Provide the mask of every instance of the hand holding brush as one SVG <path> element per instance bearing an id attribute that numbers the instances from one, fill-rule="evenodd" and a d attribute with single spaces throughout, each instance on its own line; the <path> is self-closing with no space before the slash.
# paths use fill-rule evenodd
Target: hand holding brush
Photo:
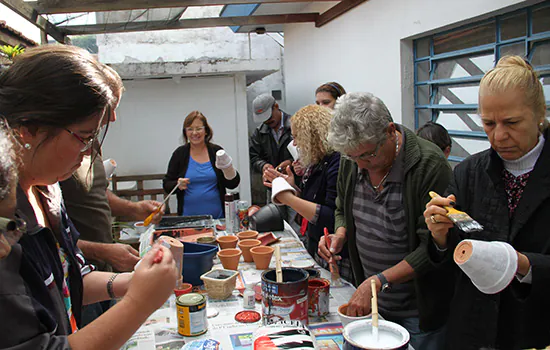
<path id="1" fill-rule="evenodd" d="M 329 261 L 329 267 L 331 274 L 331 285 L 335 287 L 341 286 L 342 285 L 342 281 L 339 273 L 339 269 L 336 261 L 333 255 L 330 263 Z M 332 241 L 327 228 L 325 226 L 324 231 L 324 233 L 325 243 L 330 252 L 330 249 Z"/>
<path id="2" fill-rule="evenodd" d="M 426 206 L 426 210 L 424 212 L 425 221 L 435 241 L 441 248 L 445 248 L 447 245 L 447 236 L 448 230 L 454 226 L 463 231 L 469 233 L 483 230 L 483 226 L 476 221 L 467 214 L 454 208 L 455 202 L 455 198 L 453 194 L 446 198 L 440 196 L 436 193 L 430 190 L 429 194 L 432 199 Z"/>

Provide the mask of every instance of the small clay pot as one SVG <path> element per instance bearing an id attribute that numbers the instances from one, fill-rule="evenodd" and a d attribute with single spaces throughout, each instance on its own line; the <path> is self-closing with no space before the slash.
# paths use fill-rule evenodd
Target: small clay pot
<path id="1" fill-rule="evenodd" d="M 252 262 L 253 258 L 250 252 L 250 249 L 261 245 L 261 241 L 260 241 L 256 239 L 245 239 L 247 240 L 242 240 L 238 243 L 238 247 L 241 249 L 244 259 L 245 262 Z"/>
<path id="2" fill-rule="evenodd" d="M 258 235 L 259 235 L 258 231 L 248 230 L 249 231 L 244 231 L 237 233 L 237 236 L 241 241 L 247 239 L 257 239 Z"/>
<path id="3" fill-rule="evenodd" d="M 268 268 L 271 261 L 271 258 L 273 254 L 274 250 L 272 247 L 264 246 L 258 246 L 250 249 L 250 253 L 251 253 L 256 266 L 256 269 L 260 270 L 264 270 Z"/>
<path id="4" fill-rule="evenodd" d="M 240 257 L 242 253 L 239 249 L 233 248 L 229 248 L 227 249 L 223 249 L 218 252 L 217 255 L 221 262 L 224 268 L 228 270 L 237 270 L 239 263 Z"/>
<path id="5" fill-rule="evenodd" d="M 217 242 L 215 238 L 211 236 L 204 236 L 196 239 L 196 243 L 203 244 L 207 244 L 216 246 L 217 244 Z"/>
<path id="6" fill-rule="evenodd" d="M 217 238 L 217 241 L 221 249 L 224 250 L 222 249 L 236 248 L 238 240 L 238 237 L 233 235 L 229 235 L 227 236 L 221 236 Z"/>
<path id="7" fill-rule="evenodd" d="M 176 296 L 177 297 L 184 294 L 191 293 L 192 291 L 193 286 L 191 284 L 187 283 L 181 283 L 180 288 L 173 289 Z"/>

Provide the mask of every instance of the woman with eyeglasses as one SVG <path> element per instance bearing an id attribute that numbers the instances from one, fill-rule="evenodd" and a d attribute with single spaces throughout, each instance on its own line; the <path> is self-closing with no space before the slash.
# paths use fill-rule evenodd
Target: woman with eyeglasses
<path id="1" fill-rule="evenodd" d="M 13 65 L 0 75 L 0 110 L 3 116 L 2 124 L 12 140 L 20 160 L 18 185 L 16 192 L 16 215 L 27 223 L 27 229 L 6 259 L 0 261 L 0 341 L 0 348 L 37 349 L 119 349 L 141 325 L 149 315 L 164 303 L 174 288 L 177 275 L 175 263 L 169 250 L 163 247 L 155 248 L 143 258 L 141 263 L 134 273 L 117 274 L 95 271 L 93 266 L 89 265 L 76 245 L 79 235 L 66 213 L 58 181 L 66 179 L 80 166 L 84 155 L 91 155 L 91 146 L 108 120 L 109 106 L 113 105 L 113 92 L 109 87 L 102 65 L 87 51 L 68 45 L 46 46 L 29 49 L 15 59 Z M 116 305 L 89 325 L 80 329 L 82 305 L 115 298 L 122 298 Z M 158 263 L 157 254 L 162 257 Z"/>
<path id="2" fill-rule="evenodd" d="M 240 183 L 240 176 L 238 172 L 232 172 L 225 171 L 227 164 L 220 165 L 215 154 L 223 148 L 211 142 L 213 136 L 213 132 L 205 116 L 199 111 L 193 111 L 185 119 L 183 125 L 183 136 L 185 144 L 177 148 L 173 153 L 168 166 L 167 172 L 163 180 L 164 190 L 169 193 L 177 184 L 179 188 L 176 192 L 178 205 L 177 212 L 179 216 L 202 215 L 210 215 L 214 218 L 224 218 L 224 197 L 227 189 L 236 189 Z"/>

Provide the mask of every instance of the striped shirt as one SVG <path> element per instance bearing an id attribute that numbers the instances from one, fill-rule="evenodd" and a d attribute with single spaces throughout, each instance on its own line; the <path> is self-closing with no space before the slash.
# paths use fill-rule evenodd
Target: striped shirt
<path id="1" fill-rule="evenodd" d="M 353 213 L 356 230 L 357 245 L 360 258 L 363 267 L 365 279 L 381 272 L 399 263 L 409 252 L 405 209 L 403 205 L 404 155 L 404 150 L 400 150 L 380 193 L 372 187 L 366 171 L 360 169 L 353 200 Z M 413 280 L 403 284 L 394 284 L 389 292 L 378 294 L 379 311 L 384 317 L 393 319 L 400 318 L 417 317 L 418 313 Z"/>

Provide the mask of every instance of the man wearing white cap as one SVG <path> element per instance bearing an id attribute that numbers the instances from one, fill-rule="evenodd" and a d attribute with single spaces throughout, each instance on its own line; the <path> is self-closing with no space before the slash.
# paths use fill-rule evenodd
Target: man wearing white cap
<path id="1" fill-rule="evenodd" d="M 274 98 L 269 94 L 262 94 L 255 98 L 253 102 L 253 115 L 255 123 L 262 123 L 254 132 L 250 139 L 250 146 L 249 150 L 251 166 L 254 171 L 263 174 L 267 169 L 289 165 L 293 159 L 286 146 L 292 141 L 290 126 L 290 116 L 280 109 Z"/>

